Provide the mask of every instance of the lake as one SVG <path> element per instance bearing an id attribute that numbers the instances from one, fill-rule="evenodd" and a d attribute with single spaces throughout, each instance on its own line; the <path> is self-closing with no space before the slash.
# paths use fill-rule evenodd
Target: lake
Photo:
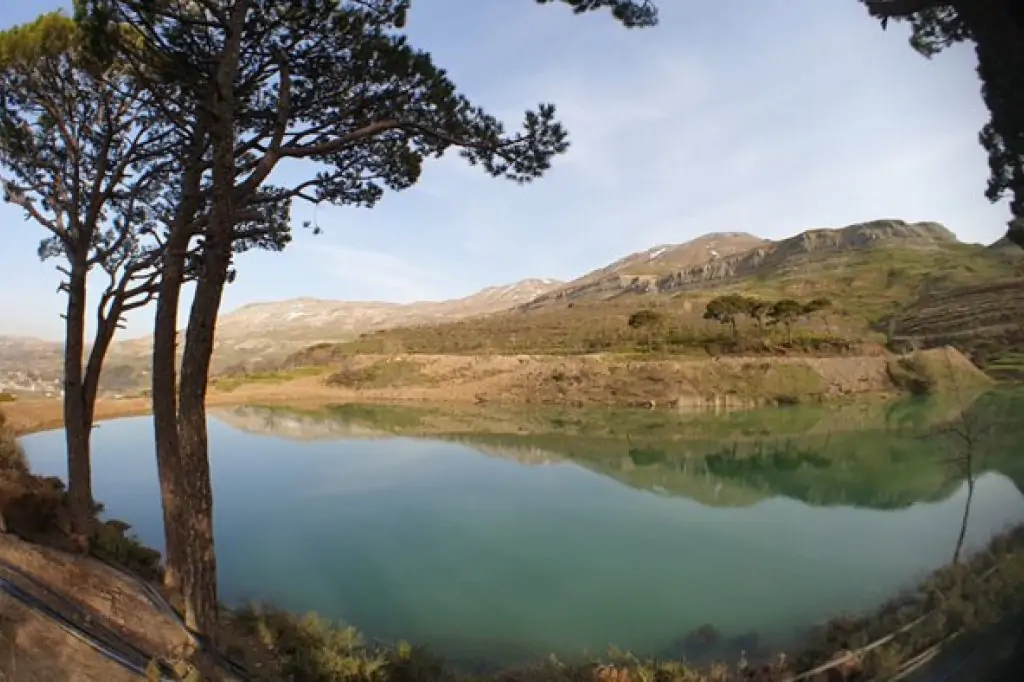
<path id="1" fill-rule="evenodd" d="M 952 559 L 968 499 L 962 430 L 972 434 L 971 465 L 976 482 L 964 550 L 979 549 L 994 534 L 1024 519 L 1024 463 L 1021 395 L 993 393 L 970 400 L 791 408 L 720 414 L 587 410 L 547 411 L 346 406 L 316 410 L 246 407 L 214 411 L 209 424 L 221 595 L 228 603 L 261 600 L 292 611 L 313 611 L 354 625 L 371 638 L 420 642 L 457 662 L 513 663 L 554 653 L 565 658 L 606 651 L 610 645 L 644 654 L 700 656 L 718 651 L 786 646 L 831 616 L 870 609 Z M 150 419 L 132 418 L 101 423 L 94 435 L 95 494 L 111 517 L 127 520 L 144 543 L 159 548 L 164 544 Z M 32 466 L 37 473 L 65 476 L 63 433 L 46 431 L 22 439 Z M 685 636 L 708 623 L 722 635 L 721 643 L 695 651 Z"/>

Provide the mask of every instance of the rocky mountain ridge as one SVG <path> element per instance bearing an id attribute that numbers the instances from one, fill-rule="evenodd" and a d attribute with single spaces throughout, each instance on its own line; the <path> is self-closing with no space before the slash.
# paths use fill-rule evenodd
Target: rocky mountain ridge
<path id="1" fill-rule="evenodd" d="M 755 237 L 746 233 L 723 233 L 706 235 L 685 244 L 638 253 L 572 281 L 563 287 L 544 294 L 522 307 L 527 309 L 541 307 L 554 301 L 569 302 L 580 299 L 607 298 L 626 292 L 638 293 L 669 292 L 714 287 L 796 263 L 808 255 L 885 247 L 924 249 L 959 244 L 955 235 L 943 225 L 933 222 L 908 223 L 900 220 L 878 220 L 839 228 L 812 229 L 776 242 Z"/>

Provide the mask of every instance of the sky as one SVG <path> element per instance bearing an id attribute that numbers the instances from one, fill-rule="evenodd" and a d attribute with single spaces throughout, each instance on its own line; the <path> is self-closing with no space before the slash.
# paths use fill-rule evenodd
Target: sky
<path id="1" fill-rule="evenodd" d="M 878 218 L 939 221 L 965 241 L 989 243 L 1003 236 L 1009 208 L 983 198 L 988 169 L 977 135 L 986 118 L 970 48 L 961 46 L 928 61 L 908 48 L 906 27 L 897 25 L 884 32 L 856 0 L 731 0 L 727 2 L 661 1 L 661 25 L 649 30 L 624 30 L 606 12 L 576 17 L 562 4 L 541 6 L 532 0 L 421 0 L 413 4 L 407 26 L 412 44 L 431 52 L 465 94 L 514 127 L 527 107 L 554 101 L 573 143 L 543 180 L 524 186 L 492 178 L 452 156 L 428 162 L 418 185 L 386 196 L 375 209 L 294 206 L 294 221 L 314 219 L 324 232 L 317 236 L 300 228 L 284 253 L 245 253 L 238 258 L 238 277 L 225 293 L 223 313 L 249 303 L 304 297 L 405 302 L 457 298 L 491 286 L 533 277 L 574 278 L 628 254 L 666 243 L 680 243 L 710 232 L 746 232 L 777 240 L 811 228 L 836 227 Z M 62 337 L 62 297 L 54 262 L 41 263 L 35 255 L 42 230 L 11 205 L 0 205 L 4 249 L 0 250 L 0 335 L 25 335 L 57 340 Z M 9 27 L 70 3 L 57 0 L 22 0 L 0 4 L 0 26 Z M 146 335 L 152 310 L 129 317 L 125 337 Z M 304 179 L 301 166 L 274 179 Z"/>

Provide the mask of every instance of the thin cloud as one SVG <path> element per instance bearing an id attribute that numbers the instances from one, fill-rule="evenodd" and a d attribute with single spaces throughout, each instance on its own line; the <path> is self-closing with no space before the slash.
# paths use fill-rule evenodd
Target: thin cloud
<path id="1" fill-rule="evenodd" d="M 293 249 L 303 251 L 306 258 L 310 257 L 329 273 L 339 284 L 347 299 L 390 301 L 405 303 L 444 298 L 443 288 L 439 287 L 432 273 L 395 255 L 383 252 L 331 244 L 321 245 L 297 245 Z"/>

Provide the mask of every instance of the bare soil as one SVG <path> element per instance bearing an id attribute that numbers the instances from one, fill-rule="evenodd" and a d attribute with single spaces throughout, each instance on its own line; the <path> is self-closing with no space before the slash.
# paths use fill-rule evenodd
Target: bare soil
<path id="1" fill-rule="evenodd" d="M 143 650 L 170 660 L 181 660 L 188 648 L 188 635 L 178 623 L 153 606 L 139 587 L 102 563 L 90 558 L 65 553 L 46 547 L 27 543 L 8 534 L 0 534 L 0 560 L 16 567 L 33 578 L 86 607 L 106 625 Z M 51 620 L 5 595 L 0 595 L 0 681 L 39 681 L 54 682 L 85 680 L 138 680 L 137 676 L 106 658 L 87 644 L 70 636 Z"/>

